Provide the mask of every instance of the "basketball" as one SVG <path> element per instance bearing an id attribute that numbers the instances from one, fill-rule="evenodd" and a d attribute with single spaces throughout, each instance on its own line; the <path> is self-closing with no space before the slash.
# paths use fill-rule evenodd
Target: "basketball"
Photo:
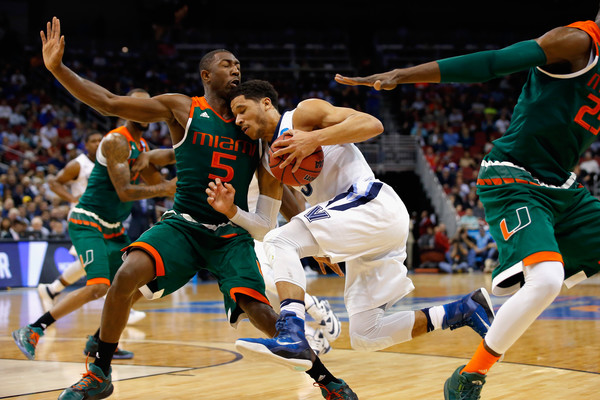
<path id="1" fill-rule="evenodd" d="M 284 134 L 276 139 L 272 146 L 269 149 L 269 165 L 272 173 L 278 180 L 287 185 L 294 186 L 303 186 L 308 184 L 318 177 L 322 169 L 324 157 L 321 145 L 310 155 L 303 159 L 298 170 L 294 173 L 292 172 L 295 162 L 283 168 L 279 168 L 280 164 L 287 159 L 288 154 L 278 157 L 273 157 L 273 146 L 276 142 L 292 136 L 288 134 Z"/>

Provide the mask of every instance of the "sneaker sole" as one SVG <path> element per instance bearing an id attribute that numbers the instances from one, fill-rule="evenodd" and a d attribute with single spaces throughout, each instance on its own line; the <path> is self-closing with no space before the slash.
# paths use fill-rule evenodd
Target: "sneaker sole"
<path id="1" fill-rule="evenodd" d="M 12 332 L 12 336 L 17 346 L 22 352 L 29 360 L 34 360 L 35 358 L 35 354 L 33 355 L 30 354 L 25 348 L 21 346 L 20 342 L 17 337 L 15 332 Z"/>
<path id="2" fill-rule="evenodd" d="M 137 323 L 142 320 L 146 317 L 146 313 L 142 312 L 137 312 L 133 314 L 130 314 L 130 317 L 128 318 L 127 325 L 132 325 Z"/>
<path id="3" fill-rule="evenodd" d="M 283 358 L 273 353 L 265 346 L 261 344 L 242 341 L 237 340 L 235 343 L 236 350 L 240 352 L 245 357 L 251 360 L 276 362 L 276 363 L 287 367 L 294 371 L 304 372 L 312 368 L 312 361 L 308 360 L 294 359 Z"/>

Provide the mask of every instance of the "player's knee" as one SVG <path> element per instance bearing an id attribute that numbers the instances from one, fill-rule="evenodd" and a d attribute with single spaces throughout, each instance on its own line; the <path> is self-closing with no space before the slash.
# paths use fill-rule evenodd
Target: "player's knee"
<path id="1" fill-rule="evenodd" d="M 119 269 L 114 277 L 113 284 L 116 290 L 122 293 L 129 293 L 133 294 L 139 287 L 145 285 L 155 277 L 155 269 L 153 259 L 144 251 L 139 251 L 134 249 L 129 252 L 123 264 Z"/>
<path id="2" fill-rule="evenodd" d="M 349 334 L 352 348 L 359 351 L 376 351 L 384 349 L 394 344 L 392 338 L 387 336 L 381 336 L 379 333 L 379 329 L 375 326 L 356 325 L 357 324 L 350 324 Z"/>
<path id="3" fill-rule="evenodd" d="M 89 296 L 92 300 L 95 300 L 105 296 L 110 286 L 104 283 L 95 283 L 97 284 L 87 285 L 86 288 L 88 290 Z"/>
<path id="4" fill-rule="evenodd" d="M 526 284 L 534 288 L 540 301 L 548 302 L 552 302 L 556 296 L 560 293 L 564 280 L 564 269 L 561 262 L 542 262 L 532 266 L 529 270 L 526 279 Z"/>

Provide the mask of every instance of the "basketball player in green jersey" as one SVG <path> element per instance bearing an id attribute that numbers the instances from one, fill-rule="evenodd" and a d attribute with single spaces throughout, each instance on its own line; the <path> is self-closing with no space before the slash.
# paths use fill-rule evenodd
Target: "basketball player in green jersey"
<path id="1" fill-rule="evenodd" d="M 521 42 L 500 50 L 474 53 L 365 77 L 349 78 L 337 75 L 335 79 L 342 84 L 371 86 L 380 89 L 390 90 L 402 83 L 431 82 L 480 82 L 529 68 L 529 75 L 514 110 L 511 124 L 507 132 L 495 142 L 492 150 L 483 160 L 477 180 L 478 193 L 484 205 L 486 217 L 491 233 L 498 244 L 500 265 L 493 271 L 492 290 L 497 295 L 512 295 L 500 309 L 486 336 L 467 365 L 459 367 L 445 383 L 444 392 L 446 399 L 478 399 L 488 371 L 555 298 L 564 284 L 570 287 L 600 271 L 600 202 L 576 181 L 573 169 L 588 146 L 595 141 L 600 128 L 600 65 L 599 60 L 600 12 L 594 21 L 579 22 L 553 29 L 536 39 Z"/>
<path id="2" fill-rule="evenodd" d="M 121 223 L 129 216 L 133 200 L 161 196 L 173 196 L 175 192 L 175 181 L 164 181 L 160 173 L 152 166 L 136 174 L 130 173 L 130 166 L 142 151 L 146 151 L 147 143 L 141 138 L 144 128 L 139 124 L 128 120 L 123 126 L 118 127 L 107 134 L 99 143 L 94 166 L 91 173 L 84 193 L 69 213 L 69 233 L 79 259 L 85 270 L 87 277 L 87 285 L 69 293 L 36 321 L 13 332 L 13 337 L 17 345 L 29 359 L 34 359 L 36 346 L 39 338 L 51 324 L 87 303 L 102 297 L 106 294 L 115 274 L 122 262 L 121 249 L 131 243 Z M 94 336 L 90 336 L 84 352 L 95 354 L 98 333 Z M 150 98 L 144 90 L 138 89 L 128 94 L 133 98 Z M 115 358 L 133 358 L 133 353 L 115 349 Z M 140 176 L 145 180 L 145 185 L 137 184 Z"/>
<path id="3" fill-rule="evenodd" d="M 60 399 L 106 398 L 112 393 L 110 365 L 113 354 L 126 323 L 129 310 L 137 292 L 141 291 L 149 298 L 157 298 L 171 293 L 187 283 L 200 268 L 206 268 L 217 277 L 229 321 L 234 327 L 245 314 L 255 326 L 271 338 L 276 332 L 277 315 L 268 302 L 263 281 L 254 251 L 254 241 L 247 231 L 230 223 L 227 217 L 213 210 L 207 202 L 206 188 L 209 182 L 218 178 L 239 187 L 235 202 L 247 212 L 247 189 L 259 160 L 258 143 L 245 135 L 236 125 L 229 107 L 228 92 L 240 82 L 240 62 L 227 50 L 215 50 L 205 55 L 200 62 L 200 72 L 205 96 L 192 98 L 181 94 L 165 94 L 146 99 L 117 96 L 98 85 L 80 77 L 62 63 L 65 43 L 60 33 L 60 21 L 54 17 L 47 25 L 46 33 L 41 32 L 45 66 L 67 90 L 79 100 L 106 115 L 115 115 L 128 120 L 143 122 L 165 121 L 169 127 L 175 155 L 178 181 L 173 210 L 168 211 L 159 222 L 128 247 L 127 256 L 108 292 L 103 311 L 97 357 L 82 379 L 61 394 Z M 275 225 L 281 197 L 279 182 L 273 179 L 272 185 L 262 185 L 258 206 Z M 323 375 L 333 385 L 341 383 L 316 358 L 309 375 L 317 381 Z"/>

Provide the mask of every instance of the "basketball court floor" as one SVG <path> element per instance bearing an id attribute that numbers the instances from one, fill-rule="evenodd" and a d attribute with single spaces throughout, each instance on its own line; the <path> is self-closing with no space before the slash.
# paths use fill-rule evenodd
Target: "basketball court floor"
<path id="1" fill-rule="evenodd" d="M 233 343 L 239 337 L 260 337 L 261 333 L 244 320 L 235 331 L 226 321 L 219 292 L 215 283 L 190 283 L 172 296 L 160 300 L 139 302 L 135 308 L 148 313 L 145 319 L 125 329 L 120 346 L 136 353 L 133 360 L 117 360 L 113 362 L 114 399 L 183 399 L 312 400 L 323 399 L 307 374 L 290 371 L 274 364 L 247 361 L 236 351 Z M 482 394 L 482 399 L 573 400 L 600 399 L 600 281 L 595 280 L 565 290 L 491 371 Z M 343 322 L 342 335 L 332 344 L 333 350 L 320 358 L 332 373 L 349 383 L 360 399 L 395 400 L 404 399 L 443 400 L 443 382 L 458 366 L 466 363 L 481 339 L 468 327 L 452 331 L 437 331 L 382 351 L 369 353 L 351 350 L 348 335 L 348 320 L 343 301 L 343 277 L 323 276 L 309 279 L 309 293 L 328 299 Z M 93 334 L 98 326 L 102 309 L 102 300 L 91 303 L 54 324 L 40 340 L 35 361 L 29 361 L 17 348 L 11 336 L 11 331 L 35 320 L 43 313 L 36 288 L 0 291 L 0 399 L 56 399 L 64 388 L 76 382 L 85 370 L 83 350 L 87 335 Z M 395 306 L 393 310 L 416 309 L 449 301 L 482 286 L 489 290 L 490 275 L 474 273 L 458 275 L 411 275 L 417 289 Z M 505 299 L 491 296 L 497 309 Z"/>

